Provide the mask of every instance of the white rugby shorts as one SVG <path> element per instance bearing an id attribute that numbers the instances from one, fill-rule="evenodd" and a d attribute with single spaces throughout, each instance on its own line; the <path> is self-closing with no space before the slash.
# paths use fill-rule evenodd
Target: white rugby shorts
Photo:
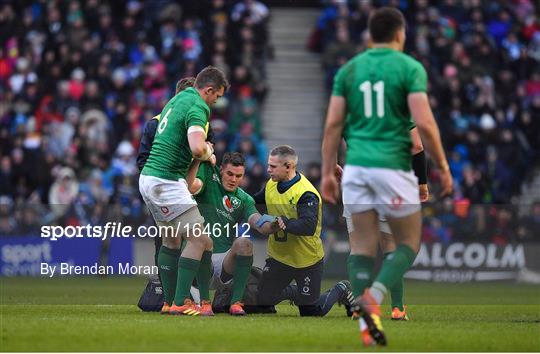
<path id="1" fill-rule="evenodd" d="M 223 269 L 223 263 L 224 259 L 230 251 L 230 249 L 225 252 L 221 253 L 212 253 L 212 260 L 213 274 L 210 286 L 211 289 L 218 289 L 230 283 L 232 279 L 225 283 L 221 280 L 221 276 Z"/>
<path id="2" fill-rule="evenodd" d="M 370 210 L 374 210 L 379 214 L 379 218 L 383 219 L 386 217 L 399 218 L 408 216 L 420 210 L 421 206 L 419 196 L 418 180 L 412 171 L 407 171 L 384 168 L 363 167 L 359 166 L 345 165 L 342 182 L 344 211 L 343 215 L 347 217 L 353 214 L 364 212 Z"/>
<path id="3" fill-rule="evenodd" d="M 197 205 L 192 195 L 190 193 L 186 182 L 183 178 L 175 181 L 160 178 L 141 174 L 139 180 L 139 190 L 145 203 L 149 209 L 153 217 L 156 222 L 169 222 L 190 209 Z"/>

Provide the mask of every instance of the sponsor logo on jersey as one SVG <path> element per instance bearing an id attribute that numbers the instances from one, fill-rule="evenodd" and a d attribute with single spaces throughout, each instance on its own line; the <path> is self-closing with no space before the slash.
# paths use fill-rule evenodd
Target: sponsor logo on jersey
<path id="1" fill-rule="evenodd" d="M 232 212 L 240 206 L 240 201 L 238 198 L 232 197 L 225 195 L 222 200 L 223 205 L 226 210 L 230 212 Z"/>

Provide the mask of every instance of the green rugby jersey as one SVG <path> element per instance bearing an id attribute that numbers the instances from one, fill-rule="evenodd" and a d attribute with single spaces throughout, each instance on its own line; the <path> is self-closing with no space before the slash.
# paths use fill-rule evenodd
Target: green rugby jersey
<path id="1" fill-rule="evenodd" d="M 209 230 L 214 244 L 214 253 L 223 253 L 230 249 L 235 239 L 242 236 L 242 231 L 237 224 L 243 222 L 247 222 L 249 217 L 258 212 L 255 206 L 254 199 L 247 193 L 238 187 L 234 192 L 229 192 L 225 190 L 222 184 L 218 168 L 213 166 L 209 163 L 201 163 L 198 171 L 197 176 L 203 183 L 203 187 L 195 197 L 200 211 L 205 220 L 205 229 Z"/>
<path id="2" fill-rule="evenodd" d="M 387 48 L 374 48 L 366 51 L 354 57 L 339 70 L 334 80 L 333 91 L 332 95 L 345 97 L 346 101 L 347 112 L 343 136 L 347 143 L 346 164 L 368 167 L 378 167 L 411 171 L 411 150 L 410 129 L 415 128 L 411 123 L 411 115 L 408 107 L 407 98 L 408 94 L 415 92 L 426 92 L 427 86 L 427 74 L 422 65 L 411 57 L 401 52 Z"/>
<path id="3" fill-rule="evenodd" d="M 192 153 L 189 147 L 187 136 L 188 129 L 193 126 L 201 126 L 207 133 L 210 109 L 205 102 L 194 88 L 188 88 L 173 97 L 165 106 L 160 116 L 160 121 L 156 131 L 150 154 L 141 173 L 147 175 L 176 181 L 181 178 L 185 178 L 189 165 L 192 160 Z"/>

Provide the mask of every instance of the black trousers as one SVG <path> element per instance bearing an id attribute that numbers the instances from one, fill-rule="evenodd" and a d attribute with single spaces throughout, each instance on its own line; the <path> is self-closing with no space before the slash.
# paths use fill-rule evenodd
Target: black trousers
<path id="1" fill-rule="evenodd" d="M 262 277 L 258 287 L 258 294 L 257 303 L 261 305 L 274 305 L 286 299 L 283 296 L 283 290 L 290 284 L 293 279 L 297 282 L 298 292 L 294 303 L 299 306 L 302 315 L 302 307 L 309 307 L 316 304 L 319 300 L 323 270 L 323 259 L 311 266 L 303 268 L 295 268 L 279 262 L 272 258 L 267 258 Z"/>

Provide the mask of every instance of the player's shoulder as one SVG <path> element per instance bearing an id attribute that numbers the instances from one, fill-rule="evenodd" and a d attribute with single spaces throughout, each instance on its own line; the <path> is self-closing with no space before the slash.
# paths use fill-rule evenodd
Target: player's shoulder
<path id="1" fill-rule="evenodd" d="M 396 51 L 394 55 L 398 61 L 399 64 L 404 65 L 411 68 L 423 68 L 423 64 L 419 61 L 410 55 L 406 53 L 398 51 Z"/>
<path id="2" fill-rule="evenodd" d="M 203 99 L 201 97 L 197 91 L 192 87 L 190 87 L 179 93 L 177 96 L 189 105 L 190 110 L 197 110 L 207 112 L 208 115 L 210 113 L 210 109 Z"/>
<path id="3" fill-rule="evenodd" d="M 365 54 L 366 54 L 364 51 L 363 53 L 359 53 L 354 56 L 350 59 L 344 64 L 340 67 L 339 72 L 343 72 L 345 73 L 349 71 L 354 70 L 354 67 L 360 63 L 366 58 Z"/>
<path id="4" fill-rule="evenodd" d="M 238 198 L 246 203 L 250 203 L 255 204 L 253 197 L 248 193 L 245 191 L 240 187 L 238 187 L 237 190 L 237 196 Z"/>

